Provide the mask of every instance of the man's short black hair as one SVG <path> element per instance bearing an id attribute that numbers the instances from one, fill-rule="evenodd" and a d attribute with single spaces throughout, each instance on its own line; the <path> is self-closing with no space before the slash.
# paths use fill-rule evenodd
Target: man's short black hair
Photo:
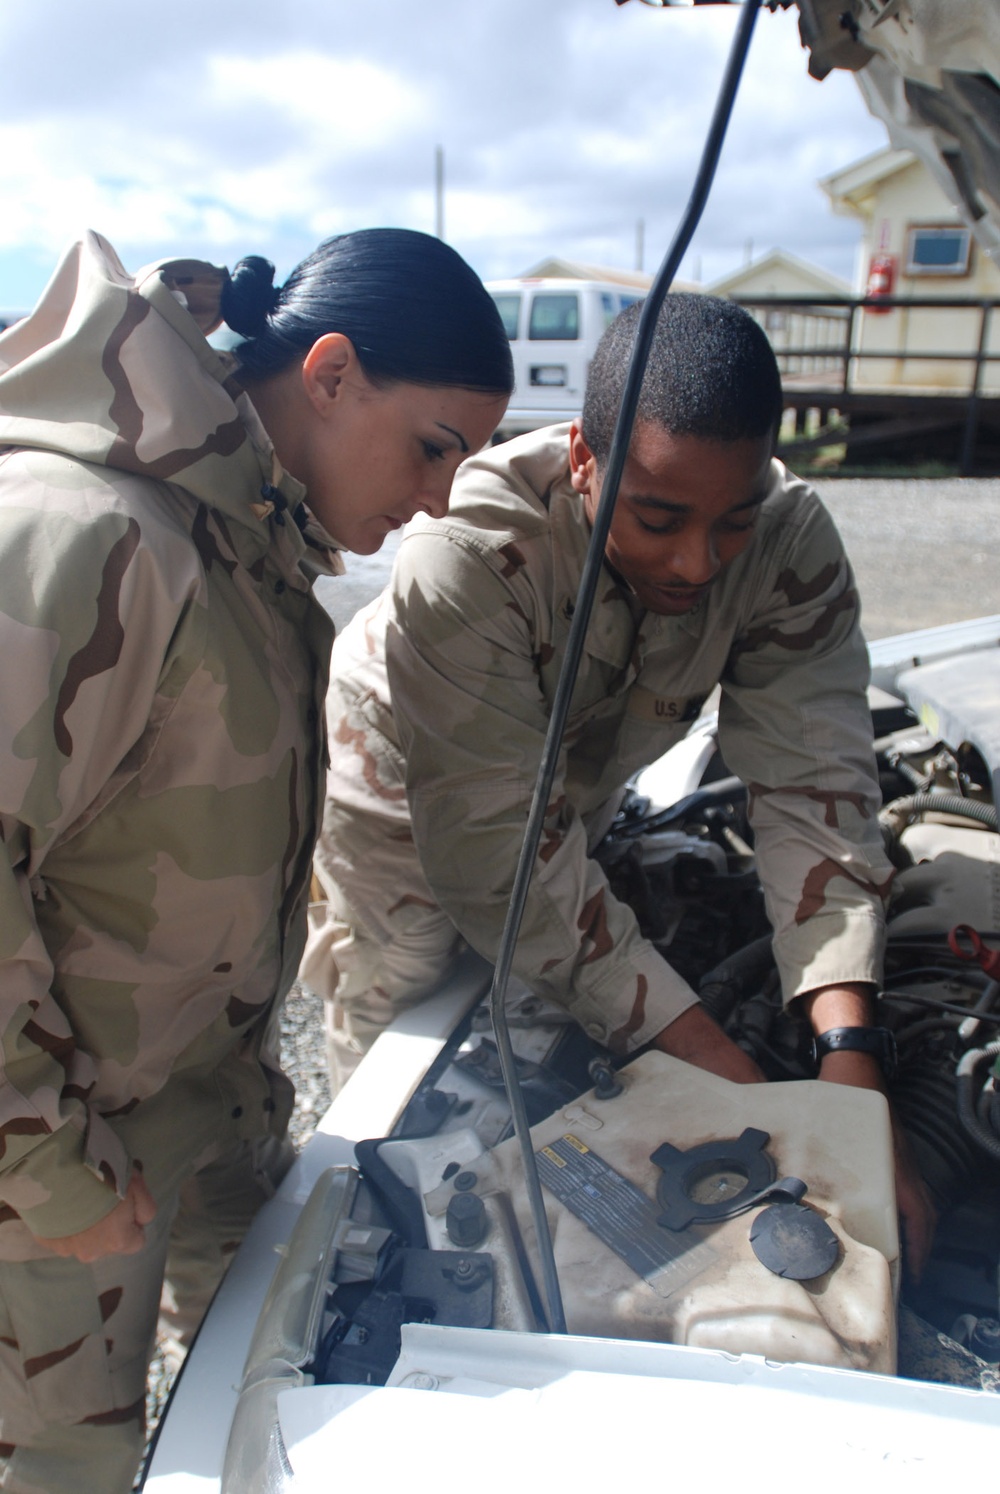
<path id="1" fill-rule="evenodd" d="M 659 315 L 638 405 L 637 420 L 653 422 L 672 434 L 724 442 L 775 435 L 783 411 L 778 365 L 765 333 L 750 314 L 732 302 L 700 293 L 669 293 Z M 638 302 L 619 314 L 602 336 L 588 373 L 582 420 L 584 438 L 601 467 L 607 460 L 641 308 Z"/>

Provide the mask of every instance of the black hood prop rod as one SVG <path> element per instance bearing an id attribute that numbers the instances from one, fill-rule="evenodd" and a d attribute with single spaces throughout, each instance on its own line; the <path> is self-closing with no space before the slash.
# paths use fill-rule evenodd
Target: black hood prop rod
<path id="1" fill-rule="evenodd" d="M 505 998 L 517 939 L 522 921 L 583 648 L 632 433 L 639 396 L 658 315 L 702 215 L 716 171 L 753 32 L 760 0 L 744 0 L 690 199 L 672 243 L 643 304 L 590 541 L 578 591 L 566 653 L 558 682 L 495 968 L 490 999 L 490 1011 L 515 1132 L 520 1147 L 529 1201 L 537 1238 L 549 1332 L 566 1333 L 566 1320 L 526 1109 L 517 1080 L 515 1058 L 506 1021 Z"/>

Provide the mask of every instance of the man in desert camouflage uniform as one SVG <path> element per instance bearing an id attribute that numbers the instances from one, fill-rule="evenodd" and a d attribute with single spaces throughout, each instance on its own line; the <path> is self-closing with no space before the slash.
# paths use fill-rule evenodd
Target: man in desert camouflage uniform
<path id="1" fill-rule="evenodd" d="M 222 272 L 190 260 L 157 266 L 132 281 L 104 242 L 92 234 L 66 257 L 35 313 L 0 338 L 0 790 L 0 1057 L 0 1488 L 26 1494 L 107 1494 L 129 1488 L 142 1445 L 146 1363 L 177 1200 L 205 1227 L 178 1263 L 178 1313 L 207 1290 L 288 1157 L 284 1133 L 293 1091 L 278 1069 L 272 1033 L 276 1005 L 297 970 L 323 751 L 319 722 L 331 630 L 301 564 L 341 569 L 313 524 L 284 523 L 277 509 L 297 510 L 304 490 L 280 469 L 254 409 L 202 335 L 218 322 Z M 116 1232 L 111 1254 L 85 1246 L 96 1228 Z"/>
<path id="2" fill-rule="evenodd" d="M 682 738 L 711 690 L 721 684 L 720 743 L 727 765 L 744 780 L 785 1000 L 802 1000 L 816 1031 L 867 1026 L 882 953 L 883 905 L 891 877 L 877 826 L 879 799 L 865 691 L 868 666 L 852 575 L 836 530 L 815 493 L 771 457 L 782 403 L 777 367 L 765 337 L 746 312 L 711 297 L 676 295 L 667 299 L 654 343 L 513 969 L 534 992 L 564 1004 L 593 1038 L 623 1056 L 648 1043 L 735 1080 L 760 1079 L 756 1065 L 713 1024 L 690 988 L 640 933 L 632 910 L 614 898 L 591 852 L 607 827 L 628 777 Z M 340 1083 L 394 1014 L 427 994 L 463 939 L 488 958 L 497 950 L 639 311 L 632 307 L 608 330 L 591 367 L 582 422 L 532 433 L 463 464 L 447 519 L 414 527 L 402 542 L 389 588 L 346 631 L 335 646 L 328 709 L 333 766 L 316 869 L 329 901 L 316 915 L 303 976 L 327 997 L 330 1063 Z M 900 1199 L 915 1264 L 925 1250 L 931 1215 L 908 1167 L 901 1174 Z M 823 1058 L 822 1078 L 881 1088 L 879 1064 L 866 1052 L 837 1052 Z"/>

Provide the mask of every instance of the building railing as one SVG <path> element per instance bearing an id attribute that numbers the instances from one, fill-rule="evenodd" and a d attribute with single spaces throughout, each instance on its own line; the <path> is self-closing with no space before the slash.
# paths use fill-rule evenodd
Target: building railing
<path id="1" fill-rule="evenodd" d="M 1000 305 L 999 298 L 935 296 L 816 297 L 768 295 L 764 296 L 736 296 L 732 299 L 750 311 L 767 331 L 784 377 L 816 378 L 818 387 L 845 395 L 871 394 L 874 386 L 858 384 L 858 372 L 866 360 L 897 363 L 969 363 L 969 382 L 947 389 L 949 397 L 965 401 L 965 428 L 961 458 L 962 471 L 970 469 L 975 444 L 980 402 L 984 395 L 983 378 L 986 366 L 1000 362 L 1000 351 L 989 351 L 992 316 Z M 945 313 L 978 312 L 978 324 L 968 329 L 973 333 L 959 349 L 943 338 L 941 347 L 917 348 L 904 345 L 864 346 L 859 317 L 891 311 L 927 310 Z M 807 341 L 795 345 L 773 334 L 793 329 L 775 322 L 780 315 L 790 315 L 801 327 L 822 325 L 829 342 Z M 943 393 L 916 382 L 907 383 L 904 366 L 901 376 L 893 378 L 888 386 L 894 393 L 914 395 Z"/>

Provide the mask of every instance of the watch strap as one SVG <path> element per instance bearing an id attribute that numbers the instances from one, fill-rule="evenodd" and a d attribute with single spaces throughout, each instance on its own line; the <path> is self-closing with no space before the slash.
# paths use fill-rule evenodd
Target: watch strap
<path id="1" fill-rule="evenodd" d="M 846 1026 L 831 1029 L 813 1038 L 812 1045 L 812 1056 L 817 1065 L 827 1054 L 843 1051 L 867 1053 L 877 1060 L 886 1079 L 891 1080 L 895 1075 L 897 1064 L 897 1053 L 894 1035 L 889 1029 L 882 1027 L 868 1027 Z"/>

